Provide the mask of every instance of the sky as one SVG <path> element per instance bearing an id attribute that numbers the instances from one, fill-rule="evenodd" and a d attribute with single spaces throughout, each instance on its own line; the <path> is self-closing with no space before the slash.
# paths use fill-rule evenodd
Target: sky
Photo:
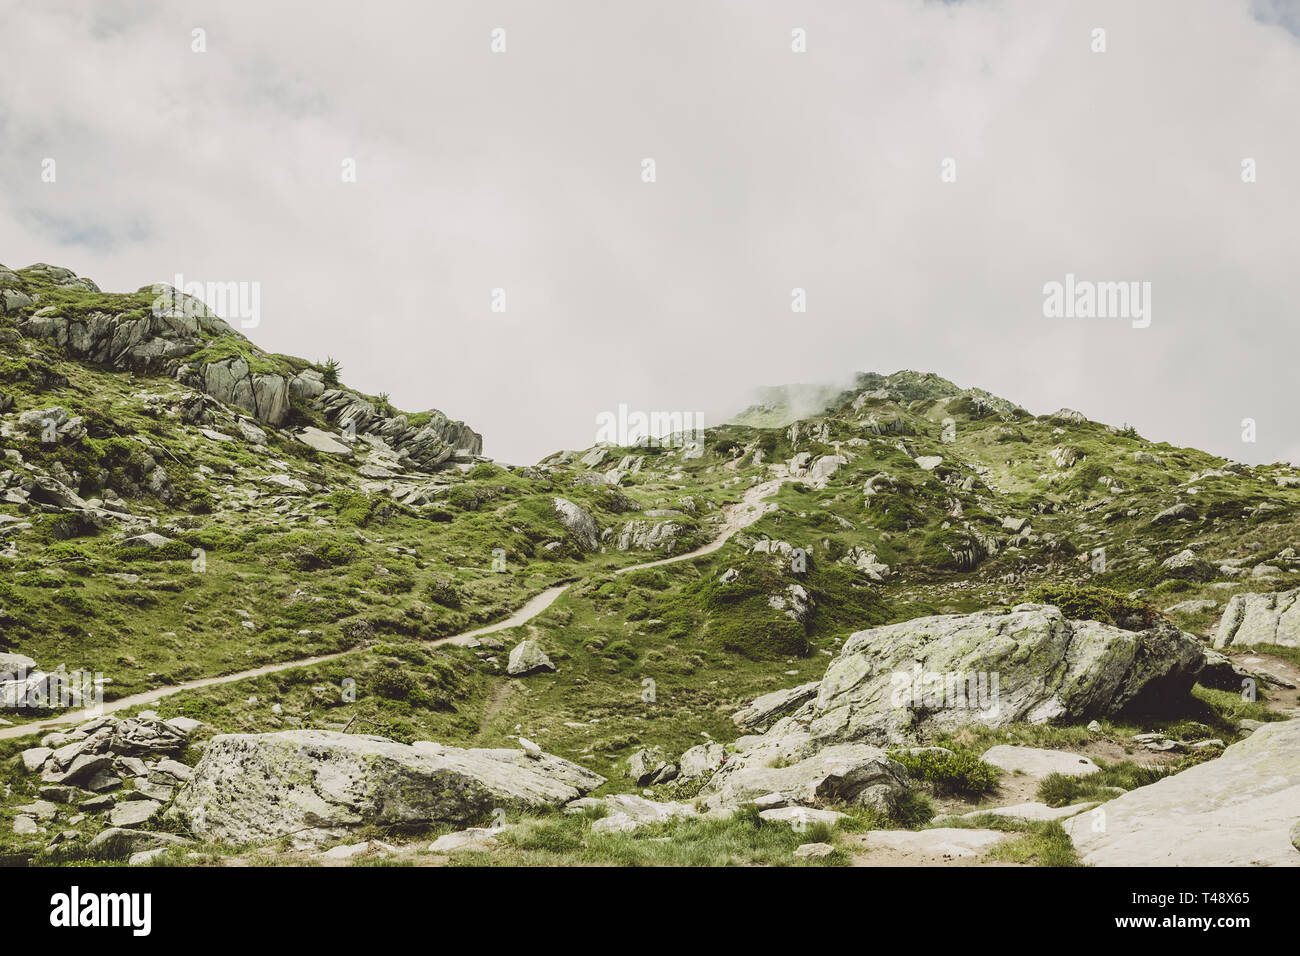
<path id="1" fill-rule="evenodd" d="M 483 433 L 485 454 L 515 464 L 595 442 L 599 415 L 619 409 L 701 413 L 710 425 L 746 405 L 758 385 L 846 381 L 856 371 L 925 370 L 997 393 L 1039 414 L 1066 407 L 1160 440 L 1250 462 L 1299 461 L 1300 2 L 1275 0 L 1066 0 L 806 2 L 679 0 L 642 4 L 581 0 L 373 0 L 367 4 L 260 0 L 0 0 L 0 261 L 13 269 L 40 261 L 66 266 L 113 292 L 171 280 L 258 283 L 260 321 L 244 332 L 262 349 L 341 362 L 345 383 L 413 411 L 436 406 Z M 1045 286 L 1073 282 L 1138 283 L 1145 316 L 1046 316 Z M 1243 419 L 1255 421 L 1255 441 L 1243 441 Z"/>

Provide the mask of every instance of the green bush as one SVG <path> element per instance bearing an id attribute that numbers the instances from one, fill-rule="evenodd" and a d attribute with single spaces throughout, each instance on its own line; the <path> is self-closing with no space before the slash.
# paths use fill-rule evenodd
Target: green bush
<path id="1" fill-rule="evenodd" d="M 1136 630 L 1148 628 L 1154 624 L 1158 616 L 1157 610 L 1145 603 L 1104 587 L 1068 584 L 1039 586 L 1024 597 L 1023 602 L 1056 605 L 1069 619 L 1092 620 Z"/>
<path id="2" fill-rule="evenodd" d="M 965 751 L 947 752 L 940 750 L 924 750 L 914 753 L 903 749 L 889 754 L 893 759 L 904 766 L 914 778 L 924 781 L 936 794 L 945 795 L 977 796 L 991 792 L 996 788 L 998 776 L 996 769 L 973 754 Z"/>

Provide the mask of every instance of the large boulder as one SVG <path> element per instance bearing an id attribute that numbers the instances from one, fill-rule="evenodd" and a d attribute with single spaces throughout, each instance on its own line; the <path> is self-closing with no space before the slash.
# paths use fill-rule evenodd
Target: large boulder
<path id="1" fill-rule="evenodd" d="M 887 813 L 893 810 L 899 796 L 908 788 L 907 772 L 881 748 L 857 743 L 837 744 L 819 748 L 810 741 L 806 732 L 779 724 L 755 745 L 731 756 L 700 791 L 709 807 L 736 807 L 776 793 L 785 803 L 803 806 L 856 804 Z"/>
<path id="2" fill-rule="evenodd" d="M 1288 591 L 1267 593 L 1242 593 L 1232 597 L 1220 621 L 1213 646 L 1219 648 L 1234 645 L 1276 644 L 1300 648 L 1300 588 Z"/>
<path id="3" fill-rule="evenodd" d="M 193 774 L 175 798 L 169 813 L 184 821 L 197 836 L 232 843 L 258 842 L 292 834 L 304 844 L 340 838 L 351 828 L 367 825 L 418 827 L 437 823 L 468 824 L 483 821 L 496 807 L 532 810 L 560 806 L 605 783 L 604 778 L 569 761 L 544 753 L 533 759 L 520 750 L 462 749 L 426 742 L 405 745 L 382 737 L 313 730 L 219 736 L 212 738 Z"/>
<path id="4" fill-rule="evenodd" d="M 1292 842 L 1291 832 L 1300 816 L 1300 719 L 1267 724 L 1246 739 L 1227 748 L 1220 757 L 1125 794 L 1064 823 L 1086 864 L 1117 866 L 1300 866 L 1300 852 Z"/>
<path id="5" fill-rule="evenodd" d="M 849 638 L 821 681 L 811 722 L 812 737 L 822 741 L 847 740 L 902 744 L 972 723 L 998 727 L 1020 722 L 1039 723 L 1110 716 L 1126 710 L 1164 711 L 1184 701 L 1204 661 L 1203 649 L 1196 639 L 1165 623 L 1138 633 L 1090 621 L 1070 621 L 1055 606 L 1027 604 L 1008 610 L 928 617 L 858 632 Z"/>
<path id="6" fill-rule="evenodd" d="M 589 512 L 568 499 L 557 497 L 553 498 L 553 506 L 563 527 L 571 533 L 583 551 L 593 552 L 599 549 L 600 532 L 597 523 Z"/>

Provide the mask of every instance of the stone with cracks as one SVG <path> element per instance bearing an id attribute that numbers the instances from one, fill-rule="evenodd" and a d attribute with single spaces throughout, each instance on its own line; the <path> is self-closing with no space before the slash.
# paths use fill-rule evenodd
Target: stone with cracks
<path id="1" fill-rule="evenodd" d="M 1016 722 L 1041 723 L 1060 719 L 1081 720 L 1114 715 L 1127 709 L 1161 711 L 1185 700 L 1203 663 L 1203 648 L 1196 639 L 1165 623 L 1138 633 L 1090 621 L 1069 621 L 1055 606 L 1026 604 L 1010 610 L 927 617 L 859 632 L 850 637 L 823 677 L 813 709 L 811 732 L 817 740 L 863 740 L 875 743 L 905 744 L 968 724 L 1002 727 Z"/>
<path id="2" fill-rule="evenodd" d="M 816 697 L 820 684 L 818 680 L 797 687 L 773 692 L 757 698 L 746 708 L 734 714 L 732 719 L 741 728 L 762 730 L 779 718 L 792 714 L 805 704 Z"/>
<path id="3" fill-rule="evenodd" d="M 837 744 L 818 749 L 811 744 L 805 731 L 794 730 L 782 722 L 751 748 L 733 755 L 700 791 L 709 807 L 735 807 L 772 794 L 780 794 L 790 803 L 808 806 L 823 806 L 845 803 L 865 806 L 885 812 L 892 811 L 899 796 L 907 789 L 908 776 L 905 770 L 882 749 L 859 743 Z"/>
<path id="4" fill-rule="evenodd" d="M 1235 645 L 1276 644 L 1292 647 L 1300 647 L 1300 588 L 1282 592 L 1237 594 L 1232 597 L 1220 621 L 1214 641 L 1214 647 L 1219 648 Z"/>
<path id="5" fill-rule="evenodd" d="M 314 730 L 300 730 L 267 734 L 222 735 L 212 738 L 191 778 L 178 793 L 168 813 L 187 823 L 196 836 L 232 843 L 257 842 L 291 834 L 306 843 L 338 838 L 352 828 L 367 825 L 418 827 L 438 823 L 468 824 L 484 819 L 497 807 L 531 810 L 560 806 L 605 783 L 604 777 L 548 753 L 535 760 L 516 749 L 463 749 L 426 742 L 406 745 L 381 737 Z"/>

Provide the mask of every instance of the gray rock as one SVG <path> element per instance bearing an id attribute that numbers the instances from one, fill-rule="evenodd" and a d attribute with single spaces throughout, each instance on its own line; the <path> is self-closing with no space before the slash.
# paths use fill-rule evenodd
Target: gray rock
<path id="1" fill-rule="evenodd" d="M 759 813 L 760 818 L 768 822 L 789 824 L 796 832 L 801 832 L 815 824 L 824 824 L 834 827 L 845 815 L 837 811 L 799 806 L 787 806 L 778 808 L 763 809 Z"/>
<path id="2" fill-rule="evenodd" d="M 1117 797 L 1096 810 L 1064 823 L 1085 863 L 1104 866 L 1300 866 L 1292 835 L 1300 805 L 1300 719 L 1266 724 L 1216 758 Z"/>
<path id="3" fill-rule="evenodd" d="M 44 746 L 25 749 L 21 754 L 21 759 L 25 770 L 30 773 L 40 771 L 53 752 L 49 747 Z"/>
<path id="4" fill-rule="evenodd" d="M 113 733 L 109 746 L 113 753 L 126 756 L 154 756 L 179 754 L 185 747 L 188 738 L 184 733 L 158 719 L 141 716 L 124 719 L 113 726 Z"/>
<path id="5" fill-rule="evenodd" d="M 128 858 L 128 866 L 142 866 L 151 865 L 153 861 L 168 851 L 169 847 L 159 847 L 154 849 L 141 851 L 133 854 Z"/>
<path id="6" fill-rule="evenodd" d="M 652 522 L 638 519 L 627 522 L 620 533 L 616 544 L 617 550 L 674 551 L 683 527 L 679 524 L 672 521 Z"/>
<path id="7" fill-rule="evenodd" d="M 608 815 L 593 821 L 592 832 L 631 832 L 645 825 L 680 818 L 691 818 L 697 815 L 693 808 L 685 804 L 673 802 L 656 802 L 636 795 L 626 794 L 617 794 L 606 797 L 603 802 Z"/>
<path id="8" fill-rule="evenodd" d="M 710 807 L 734 807 L 774 793 L 785 794 L 790 802 L 810 806 L 845 803 L 865 806 L 885 812 L 892 810 L 898 798 L 907 788 L 908 778 L 902 767 L 879 748 L 863 744 L 840 744 L 818 749 L 810 748 L 806 733 L 781 734 L 774 729 L 760 745 L 732 756 L 701 791 Z"/>
<path id="9" fill-rule="evenodd" d="M 669 781 L 677 776 L 677 767 L 666 761 L 658 749 L 643 749 L 637 751 L 628 759 L 626 775 L 641 787 L 653 785 Z"/>
<path id="10" fill-rule="evenodd" d="M 1188 600 L 1176 604 L 1165 609 L 1167 613 L 1195 614 L 1214 609 L 1218 606 L 1218 602 L 1213 600 Z"/>
<path id="11" fill-rule="evenodd" d="M 555 666 L 542 650 L 537 642 L 530 640 L 524 640 L 513 648 L 509 656 L 507 668 L 507 673 L 513 676 L 521 676 L 546 671 L 556 671 Z"/>
<path id="12" fill-rule="evenodd" d="M 1162 561 L 1161 567 L 1167 572 L 1168 577 L 1194 581 L 1207 581 L 1213 579 L 1217 574 L 1215 567 L 1208 561 L 1199 557 L 1190 550 L 1184 550 Z"/>
<path id="13" fill-rule="evenodd" d="M 142 826 L 162 807 L 161 803 L 149 799 L 124 801 L 115 805 L 109 813 L 109 822 L 110 826 L 126 829 L 135 829 Z"/>
<path id="14" fill-rule="evenodd" d="M 291 399 L 304 402 L 310 402 L 321 396 L 325 390 L 322 373 L 309 369 L 300 373 L 289 381 L 289 391 Z"/>
<path id="15" fill-rule="evenodd" d="M 802 859 L 815 859 L 829 856 L 835 852 L 835 846 L 825 843 L 810 843 L 798 846 L 794 852 L 794 857 Z"/>
<path id="16" fill-rule="evenodd" d="M 1127 708 L 1168 709 L 1185 701 L 1204 659 L 1199 641 L 1164 623 L 1148 631 L 1133 632 L 1095 622 L 1067 620 L 1057 607 L 1021 604 L 1012 610 L 921 618 L 852 634 L 826 671 L 813 708 L 811 732 L 817 740 L 864 740 L 876 743 L 910 744 L 926 736 L 974 723 L 997 728 L 1018 722 L 1042 723 L 1059 719 L 1083 720 L 1114 715 Z"/>
<path id="17" fill-rule="evenodd" d="M 457 831 L 440 836 L 428 848 L 429 852 L 438 854 L 460 852 L 488 852 L 498 847 L 495 830 L 488 828 L 470 828 L 465 830 Z"/>
<path id="18" fill-rule="evenodd" d="M 1096 772 L 1100 769 L 1090 758 L 1069 752 L 1013 745 L 998 745 L 985 752 L 982 757 L 983 762 L 1009 773 L 1019 773 L 1038 778 L 1046 777 L 1051 774 L 1076 775 L 1088 775 Z"/>
<path id="19" fill-rule="evenodd" d="M 147 547 L 151 549 L 158 549 L 172 543 L 174 540 L 153 532 L 148 532 L 140 535 L 127 538 L 123 543 L 124 546 L 136 546 Z"/>
<path id="20" fill-rule="evenodd" d="M 692 779 L 709 776 L 720 767 L 726 755 L 726 748 L 719 743 L 709 742 L 691 748 L 683 753 L 679 759 L 679 776 L 684 779 Z"/>
<path id="21" fill-rule="evenodd" d="M 554 497 L 553 505 L 562 526 L 566 528 L 584 551 L 593 552 L 599 550 L 600 530 L 595 520 L 590 513 L 566 498 Z"/>
<path id="22" fill-rule="evenodd" d="M 1220 621 L 1213 644 L 1216 649 L 1234 645 L 1276 644 L 1292 647 L 1300 647 L 1300 588 L 1282 592 L 1237 594 L 1231 598 Z"/>
<path id="23" fill-rule="evenodd" d="M 292 833 L 306 841 L 335 838 L 353 828 L 366 825 L 394 826 L 476 822 L 500 807 L 533 810 L 562 805 L 605 783 L 603 777 L 549 753 L 532 760 L 519 750 L 459 749 L 422 741 L 410 746 L 379 737 L 310 730 L 256 735 L 221 735 L 211 739 L 190 781 L 179 791 L 168 813 L 187 822 L 194 834 L 235 844 L 266 840 Z"/>
<path id="24" fill-rule="evenodd" d="M 733 721 L 741 728 L 762 730 L 779 718 L 792 714 L 805 704 L 816 698 L 820 685 L 820 681 L 814 681 L 797 687 L 773 692 L 756 698 L 748 707 L 732 715 Z"/>
<path id="25" fill-rule="evenodd" d="M 1190 505 L 1186 503 L 1179 503 L 1155 515 L 1151 521 L 1151 525 L 1159 525 L 1181 520 L 1195 520 L 1198 516 L 1196 510 Z"/>
<path id="26" fill-rule="evenodd" d="M 344 457 L 353 455 L 353 448 L 337 435 L 312 427 L 306 427 L 297 433 L 298 440 L 321 453 Z"/>

